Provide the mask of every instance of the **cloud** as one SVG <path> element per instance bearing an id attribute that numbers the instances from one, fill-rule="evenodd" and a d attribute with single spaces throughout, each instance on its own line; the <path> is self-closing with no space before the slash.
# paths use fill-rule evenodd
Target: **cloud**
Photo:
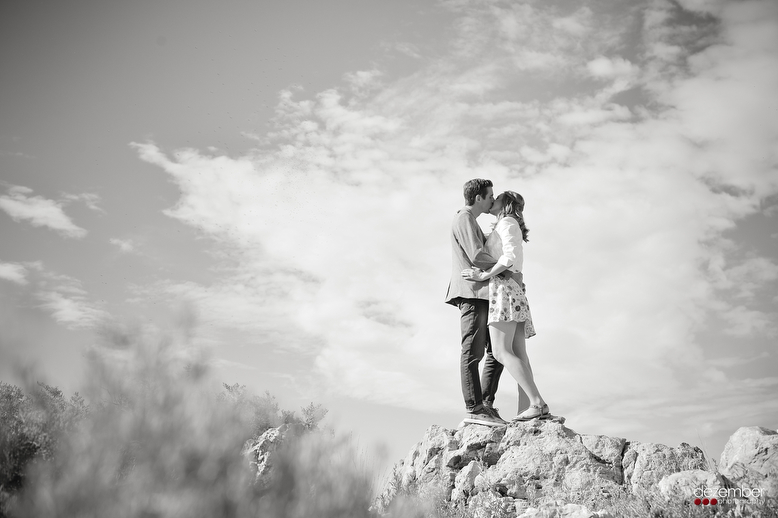
<path id="1" fill-rule="evenodd" d="M 744 365 L 754 362 L 771 358 L 769 352 L 765 351 L 760 354 L 746 357 L 738 356 L 723 357 L 709 360 L 709 363 L 714 366 L 722 368 Z"/>
<path id="2" fill-rule="evenodd" d="M 41 291 L 36 294 L 41 302 L 40 307 L 49 311 L 57 322 L 72 330 L 93 328 L 108 317 L 108 313 L 94 306 L 87 301 L 83 290 L 72 291 L 68 294 L 57 291 Z"/>
<path id="3" fill-rule="evenodd" d="M 735 380 L 721 363 L 709 362 L 702 331 L 755 339 L 770 337 L 771 310 L 758 303 L 759 283 L 775 283 L 775 265 L 769 258 L 734 254 L 724 234 L 778 191 L 775 176 L 778 122 L 769 116 L 778 82 L 771 3 L 723 4 L 718 25 L 710 16 L 682 13 L 670 3 L 654 2 L 644 14 L 621 5 L 604 14 L 595 6 L 566 13 L 542 4 L 447 3 L 458 15 L 450 53 L 420 65 L 415 73 L 397 79 L 383 75 L 375 90 L 355 94 L 333 88 L 308 97 L 290 89 L 280 96 L 274 127 L 251 152 L 237 158 L 189 148 L 166 151 L 155 142 L 132 143 L 140 158 L 159 167 L 181 190 L 179 201 L 164 214 L 200 231 L 222 255 L 222 272 L 214 283 L 168 282 L 154 287 L 163 294 L 194 299 L 213 328 L 241 328 L 265 348 L 297 353 L 321 391 L 422 410 L 458 408 L 458 311 L 442 302 L 450 272 L 449 225 L 462 200 L 461 185 L 474 176 L 491 178 L 498 191 L 509 188 L 521 192 L 527 201 L 525 216 L 532 233 L 525 249 L 526 283 L 538 335 L 528 343 L 542 391 L 562 411 L 594 426 L 618 401 L 624 419 L 612 419 L 613 430 L 654 426 L 652 415 L 676 404 L 681 393 L 697 418 L 712 410 L 711 398 L 727 396 Z M 611 99 L 634 80 L 648 101 L 628 108 Z M 736 397 L 744 398 L 767 393 L 766 382 L 755 378 Z M 664 426 L 669 430 L 690 417 L 678 410 Z M 620 47 L 625 58 L 609 57 Z"/>
<path id="4" fill-rule="evenodd" d="M 48 268 L 40 261 L 17 263 L 0 263 L 0 278 L 25 286 L 25 291 L 35 302 L 34 307 L 44 310 L 51 315 L 56 322 L 71 330 L 93 329 L 97 326 L 112 319 L 111 315 L 96 302 L 91 299 L 79 280 L 71 276 L 58 273 Z"/>
<path id="5" fill-rule="evenodd" d="M 411 43 L 407 42 L 397 42 L 393 43 L 385 42 L 381 46 L 386 50 L 393 50 L 410 57 L 416 59 L 421 59 L 422 57 L 417 46 Z"/>
<path id="6" fill-rule="evenodd" d="M 709 272 L 715 276 L 717 289 L 732 290 L 737 298 L 749 300 L 754 298 L 757 292 L 774 281 L 778 280 L 778 264 L 770 258 L 755 256 L 737 261 L 735 265 L 728 268 L 725 265 L 723 255 L 712 258 L 708 268 Z"/>
<path id="7" fill-rule="evenodd" d="M 0 156 L 8 156 L 21 158 L 28 159 L 35 159 L 36 157 L 23 152 L 16 151 L 12 151 L 4 150 L 0 149 Z"/>
<path id="8" fill-rule="evenodd" d="M 635 72 L 635 67 L 631 62 L 622 58 L 615 58 L 611 59 L 603 56 L 601 56 L 587 63 L 587 68 L 590 74 L 594 77 L 607 79 L 624 76 L 632 76 Z"/>
<path id="9" fill-rule="evenodd" d="M 8 194 L 0 196 L 0 209 L 4 210 L 14 221 L 26 221 L 36 227 L 48 227 L 66 237 L 73 238 L 82 238 L 88 234 L 86 230 L 74 224 L 62 209 L 62 203 L 39 196 L 29 196 L 34 190 L 23 186 L 13 186 L 8 189 Z"/>
<path id="10" fill-rule="evenodd" d="M 16 263 L 0 263 L 0 279 L 4 279 L 17 284 L 24 285 L 28 282 L 26 277 L 27 271 L 24 265 Z"/>
<path id="11" fill-rule="evenodd" d="M 40 303 L 38 307 L 49 311 L 56 322 L 71 330 L 91 329 L 112 319 L 111 315 L 102 308 L 100 304 L 90 300 L 87 292 L 83 289 L 81 281 L 71 276 L 57 273 L 44 267 L 41 262 L 28 263 L 30 268 L 37 272 L 36 279 L 31 288 L 33 295 Z"/>
<path id="12" fill-rule="evenodd" d="M 90 210 L 104 214 L 105 212 L 98 204 L 101 200 L 100 196 L 94 193 L 69 194 L 65 193 L 62 198 L 68 202 L 75 202 L 80 201 L 84 203 Z"/>
<path id="13" fill-rule="evenodd" d="M 216 368 L 224 368 L 246 370 L 257 370 L 255 366 L 244 364 L 246 363 L 237 362 L 220 358 L 215 358 L 209 363 Z"/>
<path id="14" fill-rule="evenodd" d="M 126 239 L 112 238 L 108 240 L 112 244 L 118 247 L 121 252 L 128 253 L 135 251 L 136 247 L 135 243 L 130 239 Z"/>
<path id="15" fill-rule="evenodd" d="M 373 90 L 374 90 L 380 86 L 380 79 L 383 74 L 380 70 L 375 69 L 371 70 L 364 70 L 345 74 L 344 79 L 351 87 L 351 91 L 356 95 L 362 96 Z"/>

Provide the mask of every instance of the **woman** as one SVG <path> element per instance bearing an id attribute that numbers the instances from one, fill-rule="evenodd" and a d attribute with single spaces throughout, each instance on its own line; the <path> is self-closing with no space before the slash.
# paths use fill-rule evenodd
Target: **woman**
<path id="1" fill-rule="evenodd" d="M 534 336 L 535 332 L 524 288 L 511 276 L 499 275 L 507 270 L 511 273 L 520 273 L 523 261 L 522 241 L 527 241 L 528 230 L 523 219 L 524 200 L 520 194 L 508 190 L 498 196 L 489 212 L 497 217 L 496 225 L 486 241 L 486 251 L 493 257 L 499 257 L 498 262 L 487 272 L 477 268 L 463 270 L 462 275 L 469 280 L 481 281 L 489 280 L 489 311 L 488 322 L 493 356 L 504 365 L 528 396 L 531 406 L 513 419 L 521 421 L 550 417 L 549 409 L 536 386 L 526 349 L 526 339 Z"/>

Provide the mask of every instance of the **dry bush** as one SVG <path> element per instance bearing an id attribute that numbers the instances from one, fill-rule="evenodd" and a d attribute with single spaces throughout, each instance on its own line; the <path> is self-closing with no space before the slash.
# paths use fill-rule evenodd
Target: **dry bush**
<path id="1" fill-rule="evenodd" d="M 109 517 L 290 517 L 368 517 L 371 475 L 357 468 L 349 442 L 326 433 L 307 431 L 299 441 L 286 445 L 272 463 L 277 475 L 270 491 L 260 489 L 242 452 L 247 441 L 271 426 L 294 420 L 309 430 L 314 430 L 324 411 L 315 404 L 304 410 L 302 420 L 289 412 L 279 411 L 272 396 L 254 397 L 238 386 L 225 385 L 226 392 L 218 393 L 201 350 L 176 344 L 170 339 L 149 336 L 139 331 L 121 332 L 115 329 L 106 333 L 106 344 L 89 352 L 85 395 L 91 403 L 89 415 L 69 430 L 60 430 L 55 455 L 32 462 L 23 490 L 10 501 L 9 516 L 42 518 Z"/>

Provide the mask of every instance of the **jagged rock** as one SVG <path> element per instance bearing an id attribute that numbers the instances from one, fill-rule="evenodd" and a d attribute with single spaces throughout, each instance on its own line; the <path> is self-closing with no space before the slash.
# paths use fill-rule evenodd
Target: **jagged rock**
<path id="1" fill-rule="evenodd" d="M 729 439 L 722 453 L 719 466 L 723 474 L 732 473 L 733 469 L 739 464 L 765 475 L 778 472 L 778 432 L 766 428 L 754 426 L 755 427 L 740 427 Z"/>
<path id="2" fill-rule="evenodd" d="M 615 518 L 611 514 L 603 511 L 595 512 L 589 510 L 584 506 L 570 503 L 561 506 L 555 505 L 549 505 L 538 508 L 531 507 L 525 510 L 518 518 Z"/>
<path id="3" fill-rule="evenodd" d="M 619 489 L 622 479 L 621 456 L 626 440 L 601 436 L 582 436 L 564 426 L 564 418 L 556 418 L 513 423 L 507 427 L 498 428 L 475 425 L 463 427 L 453 432 L 434 426 L 427 430 L 423 438 L 395 468 L 392 476 L 376 504 L 377 509 L 385 509 L 395 494 L 401 491 L 419 492 L 431 483 L 440 494 L 440 489 L 448 487 L 448 495 L 443 490 L 443 500 L 464 503 L 469 507 L 483 504 L 512 510 L 507 515 L 513 516 L 527 507 L 528 487 L 537 498 L 550 498 L 558 492 L 583 492 Z"/>
<path id="4" fill-rule="evenodd" d="M 532 481 L 535 490 L 539 490 L 541 494 L 549 493 L 560 488 L 576 491 L 588 490 L 593 487 L 617 487 L 621 479 L 620 462 L 616 461 L 616 468 L 591 452 L 583 443 L 579 435 L 564 426 L 560 421 L 550 419 L 518 423 L 509 427 L 499 447 L 503 452 L 497 464 L 488 470 L 492 481 Z"/>
<path id="5" fill-rule="evenodd" d="M 512 423 L 502 429 L 471 424 L 452 431 L 433 425 L 404 460 L 398 463 L 375 508 L 384 513 L 397 493 L 424 495 L 460 508 L 464 506 L 475 516 L 536 517 L 611 517 L 604 511 L 595 512 L 576 504 L 615 496 L 642 499 L 659 489 L 666 497 L 678 496 L 687 500 L 699 488 L 732 491 L 732 481 L 763 488 L 767 496 L 778 495 L 778 469 L 777 465 L 778 432 L 757 427 L 741 429 L 729 440 L 720 464 L 727 477 L 711 472 L 701 449 L 683 443 L 675 448 L 653 443 L 628 442 L 624 439 L 598 435 L 579 434 L 565 426 L 564 418 L 555 418 Z"/>
<path id="6" fill-rule="evenodd" d="M 256 470 L 255 483 L 260 487 L 267 487 L 272 476 L 273 457 L 280 446 L 287 442 L 290 436 L 298 436 L 303 432 L 300 425 L 285 424 L 279 427 L 267 429 L 258 439 L 248 441 L 244 447 L 243 454 L 248 460 L 252 468 Z"/>
<path id="7" fill-rule="evenodd" d="M 671 499 L 676 498 L 688 500 L 696 496 L 695 491 L 701 488 L 710 488 L 710 490 L 715 491 L 725 486 L 725 482 L 718 474 L 708 471 L 696 469 L 694 470 L 687 470 L 665 476 L 661 480 L 658 485 L 660 491 L 666 498 Z"/>
<path id="8" fill-rule="evenodd" d="M 705 470 L 707 466 L 702 449 L 683 443 L 677 448 L 672 448 L 662 444 L 633 442 L 627 444 L 622 461 L 624 483 L 630 484 L 633 491 L 654 491 L 657 485 L 665 476 L 685 470 Z"/>
<path id="9" fill-rule="evenodd" d="M 507 496 L 513 498 L 525 499 L 527 496 L 525 481 L 521 475 L 516 473 L 507 473 L 491 470 L 479 474 L 475 479 L 474 484 L 475 493 L 492 489 L 496 491 L 502 496 Z"/>
<path id="10" fill-rule="evenodd" d="M 467 426 L 456 431 L 453 436 L 453 441 L 449 444 L 456 447 L 444 454 L 444 462 L 447 467 L 457 470 L 467 465 L 474 460 L 481 460 L 488 465 L 492 465 L 496 463 L 500 456 L 497 446 L 505 433 L 505 428 L 481 426 Z"/>
<path id="11" fill-rule="evenodd" d="M 626 439 L 599 435 L 587 435 L 581 434 L 579 437 L 583 445 L 596 457 L 609 465 L 613 472 L 615 481 L 620 484 L 623 483 L 623 476 L 622 459 L 626 443 Z"/>
<path id="12" fill-rule="evenodd" d="M 431 482 L 439 474 L 438 479 L 442 480 L 449 476 L 449 472 L 442 473 L 441 467 L 447 467 L 448 462 L 444 462 L 445 452 L 458 448 L 458 443 L 453 436 L 453 432 L 433 424 L 426 432 L 421 442 L 412 449 L 404 461 L 401 473 L 403 487 L 407 487 L 409 484 Z M 452 484 L 457 472 L 451 472 L 452 476 L 448 482 Z"/>
<path id="13" fill-rule="evenodd" d="M 473 518 L 492 518 L 495 516 L 502 516 L 515 513 L 515 503 L 513 498 L 505 497 L 494 491 L 484 491 L 474 496 L 468 503 L 468 509 L 471 511 Z"/>
<path id="14" fill-rule="evenodd" d="M 460 449 L 464 449 L 470 451 L 475 451 L 485 448 L 488 443 L 499 443 L 504 436 L 506 431 L 506 427 L 470 426 L 455 431 L 454 437 L 458 444 Z"/>
<path id="15" fill-rule="evenodd" d="M 468 462 L 460 463 L 459 459 L 451 461 L 452 453 L 459 448 L 459 443 L 454 436 L 454 432 L 433 424 L 426 431 L 421 441 L 411 449 L 405 459 L 396 464 L 388 481 L 380 495 L 376 499 L 374 506 L 379 512 L 383 512 L 399 492 L 413 489 L 415 493 L 420 495 L 424 494 L 431 498 L 439 498 L 450 499 L 451 491 L 460 468 Z"/>
<path id="16" fill-rule="evenodd" d="M 480 465 L 477 461 L 473 460 L 456 475 L 454 486 L 451 495 L 451 501 L 464 500 L 473 491 L 475 478 L 480 474 L 482 470 Z"/>
<path id="17" fill-rule="evenodd" d="M 741 427 L 730 437 L 722 453 L 719 466 L 721 473 L 741 489 L 748 488 L 759 488 L 767 495 L 778 498 L 778 431 L 755 426 L 753 427 Z"/>

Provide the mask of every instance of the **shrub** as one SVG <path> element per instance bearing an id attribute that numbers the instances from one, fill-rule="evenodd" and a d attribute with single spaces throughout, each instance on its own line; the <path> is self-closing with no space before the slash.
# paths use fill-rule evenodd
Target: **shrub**
<path id="1" fill-rule="evenodd" d="M 24 486 L 26 469 L 36 459 L 49 460 L 53 458 L 57 450 L 59 438 L 64 433 L 74 428 L 88 413 L 88 408 L 83 398 L 77 393 L 67 401 L 59 389 L 40 382 L 26 394 L 18 387 L 0 381 L 0 517 L 5 516 L 7 503 L 11 495 Z"/>
<path id="2" fill-rule="evenodd" d="M 85 394 L 93 402 L 87 419 L 70 419 L 60 391 L 46 386 L 42 387 L 51 401 L 38 417 L 52 432 L 45 437 L 56 439 L 57 448 L 44 448 L 39 440 L 36 452 L 50 451 L 37 462 L 24 461 L 29 466 L 23 488 L 8 508 L 10 516 L 43 518 L 68 517 L 249 517 L 368 517 L 371 476 L 355 466 L 353 450 L 347 440 L 314 431 L 325 411 L 313 404 L 303 410 L 303 417 L 279 410 L 273 396 L 251 397 L 241 385 L 223 385 L 224 391 L 218 394 L 203 352 L 174 344 L 171 340 L 151 338 L 141 333 L 113 332 L 107 345 L 88 354 L 88 381 Z M 269 492 L 254 484 L 254 474 L 242 452 L 248 440 L 285 421 L 296 423 L 308 430 L 298 442 L 287 444 L 273 460 L 274 481 Z M 25 399 L 19 389 L 5 388 L 9 412 L 20 407 Z M 7 451 L 27 451 L 9 445 Z M 84 409 L 84 405 L 73 404 L 73 408 Z M 42 437 L 40 432 L 27 435 Z"/>

